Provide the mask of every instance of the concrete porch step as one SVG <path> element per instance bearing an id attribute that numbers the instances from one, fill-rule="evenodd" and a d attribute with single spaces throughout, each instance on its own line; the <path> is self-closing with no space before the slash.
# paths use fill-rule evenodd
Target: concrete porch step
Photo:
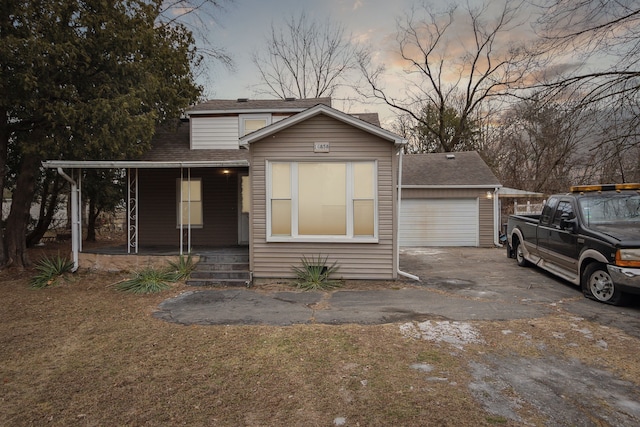
<path id="1" fill-rule="evenodd" d="M 198 265 L 197 270 L 205 272 L 220 271 L 249 271 L 249 264 L 245 262 L 239 262 L 233 263 L 229 262 L 221 263 L 204 263 L 201 261 Z"/>
<path id="2" fill-rule="evenodd" d="M 206 264 L 227 263 L 249 263 L 249 258 L 248 254 L 207 254 L 200 257 L 200 263 Z"/>
<path id="3" fill-rule="evenodd" d="M 226 270 L 204 271 L 196 269 L 190 274 L 190 279 L 196 280 L 201 279 L 209 280 L 219 279 L 224 280 L 229 279 L 250 280 L 250 274 L 248 270 Z"/>
<path id="4" fill-rule="evenodd" d="M 251 275 L 249 269 L 249 259 L 248 250 L 231 248 L 218 251 L 212 251 L 201 253 L 199 261 L 186 283 L 191 286 L 248 286 L 251 282 Z"/>
<path id="5" fill-rule="evenodd" d="M 201 286 L 219 287 L 223 286 L 240 287 L 248 287 L 250 284 L 250 280 L 238 279 L 189 279 L 186 283 L 191 286 Z"/>

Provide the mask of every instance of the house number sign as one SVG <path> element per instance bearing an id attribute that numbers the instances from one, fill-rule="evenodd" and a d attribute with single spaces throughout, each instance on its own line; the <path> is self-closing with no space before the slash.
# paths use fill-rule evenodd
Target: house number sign
<path id="1" fill-rule="evenodd" d="M 314 153 L 329 153 L 330 151 L 330 143 L 326 142 L 321 142 L 323 143 L 314 143 Z"/>

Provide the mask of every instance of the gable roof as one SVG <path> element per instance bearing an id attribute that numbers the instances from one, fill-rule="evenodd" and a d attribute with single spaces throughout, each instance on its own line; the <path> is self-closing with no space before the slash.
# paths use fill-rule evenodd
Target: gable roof
<path id="1" fill-rule="evenodd" d="M 466 152 L 422 154 L 409 154 L 403 156 L 402 176 L 402 187 L 424 188 L 433 187 L 465 188 L 474 187 L 501 187 L 500 183 L 491 170 L 476 151 L 472 151 Z"/>
<path id="2" fill-rule="evenodd" d="M 357 117 L 353 115 L 349 115 L 324 104 L 318 104 L 313 107 L 279 121 L 249 134 L 239 139 L 240 146 L 246 146 L 256 141 L 276 133 L 317 115 L 322 114 L 392 142 L 396 145 L 403 145 L 407 140 L 398 135 Z"/>
<path id="3" fill-rule="evenodd" d="M 281 99 L 256 100 L 239 98 L 235 100 L 223 99 L 214 99 L 203 102 L 193 107 L 186 111 L 186 115 L 214 114 L 229 113 L 292 112 L 299 112 L 319 104 L 324 104 L 331 107 L 331 97 L 324 98 L 290 99 L 285 100 Z"/>

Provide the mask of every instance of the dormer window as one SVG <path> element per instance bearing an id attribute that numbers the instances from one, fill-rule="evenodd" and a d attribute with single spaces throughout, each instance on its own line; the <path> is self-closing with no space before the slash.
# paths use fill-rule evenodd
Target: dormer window
<path id="1" fill-rule="evenodd" d="M 241 114 L 239 117 L 239 133 L 240 137 L 241 137 L 267 126 L 271 124 L 271 114 Z"/>

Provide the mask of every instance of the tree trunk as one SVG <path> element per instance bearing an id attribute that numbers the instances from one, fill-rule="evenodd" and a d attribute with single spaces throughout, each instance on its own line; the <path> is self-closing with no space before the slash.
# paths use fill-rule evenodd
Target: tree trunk
<path id="1" fill-rule="evenodd" d="M 31 247 L 39 242 L 51 225 L 59 201 L 58 196 L 62 188 L 60 181 L 60 176 L 56 174 L 52 183 L 46 182 L 43 186 L 39 215 L 37 223 L 33 231 L 30 232 L 26 237 L 26 241 L 27 247 Z"/>
<path id="2" fill-rule="evenodd" d="M 4 193 L 8 151 L 9 135 L 7 112 L 6 108 L 0 107 L 0 212 L 2 212 Z M 0 226 L 0 261 L 5 259 L 4 229 Z"/>
<path id="3" fill-rule="evenodd" d="M 97 219 L 101 211 L 96 207 L 95 197 L 91 197 L 89 201 L 88 217 L 87 224 L 87 234 L 86 241 L 95 242 L 96 240 L 96 225 Z"/>
<path id="4" fill-rule="evenodd" d="M 5 252 L 4 265 L 16 267 L 22 269 L 30 265 L 30 262 L 27 254 L 26 237 L 27 224 L 30 216 L 30 208 L 35 190 L 35 179 L 39 164 L 39 159 L 37 155 L 33 154 L 26 154 L 23 159 L 13 195 L 11 209 L 6 223 L 5 240 Z"/>

